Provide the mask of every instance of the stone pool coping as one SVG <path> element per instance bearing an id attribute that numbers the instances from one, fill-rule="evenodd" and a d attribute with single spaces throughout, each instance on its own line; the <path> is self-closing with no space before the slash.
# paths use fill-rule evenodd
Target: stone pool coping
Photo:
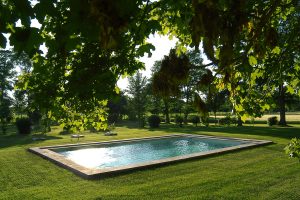
<path id="1" fill-rule="evenodd" d="M 100 142 L 81 143 L 50 146 L 28 148 L 29 151 L 55 163 L 56 164 L 84 178 L 89 179 L 130 171 L 137 169 L 148 168 L 155 166 L 164 165 L 171 163 L 176 162 L 203 157 L 205 157 L 222 153 L 244 149 L 273 143 L 272 141 L 251 139 L 234 138 L 213 136 L 190 134 L 173 134 L 169 135 L 138 138 L 115 140 Z M 102 169 L 92 169 L 81 166 L 72 161 L 68 159 L 64 156 L 51 150 L 52 149 L 57 149 L 74 147 L 95 146 L 104 146 L 110 144 L 127 143 L 139 141 L 144 141 L 154 139 L 159 139 L 177 137 L 181 136 L 188 137 L 194 137 L 206 139 L 231 140 L 244 141 L 249 143 L 242 144 L 235 146 L 223 148 L 218 149 L 204 152 L 200 152 L 196 153 L 157 160 L 153 161 L 149 161 L 141 163 L 123 166 L 118 167 L 114 167 Z"/>

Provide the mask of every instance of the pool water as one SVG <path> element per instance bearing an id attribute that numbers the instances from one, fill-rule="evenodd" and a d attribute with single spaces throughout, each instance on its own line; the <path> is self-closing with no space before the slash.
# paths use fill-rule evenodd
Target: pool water
<path id="1" fill-rule="evenodd" d="M 179 156 L 181 156 L 223 148 L 239 145 L 245 143 L 245 141 L 233 140 L 211 139 L 195 137 L 173 137 L 171 138 L 164 138 L 129 142 L 113 144 L 83 147 L 75 147 L 52 149 L 55 152 L 65 156 L 65 157 L 82 166 L 87 168 L 100 169 L 107 168 L 124 166 L 152 161 Z"/>

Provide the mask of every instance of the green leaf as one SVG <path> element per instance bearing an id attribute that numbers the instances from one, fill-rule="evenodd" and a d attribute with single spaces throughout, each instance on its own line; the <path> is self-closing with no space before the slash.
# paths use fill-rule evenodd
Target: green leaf
<path id="1" fill-rule="evenodd" d="M 300 81 L 299 79 L 293 79 L 290 84 L 292 85 L 290 86 L 296 88 L 298 85 Z"/>
<path id="2" fill-rule="evenodd" d="M 263 90 L 267 90 L 268 88 L 267 84 L 266 86 L 265 84 L 263 87 Z"/>
<path id="3" fill-rule="evenodd" d="M 251 73 L 251 80 L 252 78 L 254 82 L 256 79 L 257 78 L 258 78 L 263 76 L 263 72 L 260 70 L 257 69 Z"/>
<path id="4" fill-rule="evenodd" d="M 115 88 L 116 95 L 117 94 L 121 93 L 120 92 L 120 89 L 117 85 Z"/>
<path id="5" fill-rule="evenodd" d="M 281 50 L 277 45 L 272 51 L 273 54 L 280 54 Z"/>
<path id="6" fill-rule="evenodd" d="M 19 1 L 14 1 L 15 11 L 18 16 L 19 16 L 23 26 L 28 27 L 30 27 L 31 21 L 30 19 L 33 15 L 33 10 L 30 4 L 30 1 L 26 0 L 17 0 Z"/>
<path id="7" fill-rule="evenodd" d="M 51 16 L 52 16 L 56 14 L 56 11 L 54 7 L 53 2 L 52 0 L 45 0 L 41 1 L 34 6 L 35 16 L 39 22 L 40 24 L 44 23 L 44 19 L 47 14 Z"/>
<path id="8" fill-rule="evenodd" d="M 294 70 L 300 71 L 300 65 L 299 64 L 295 64 L 294 68 L 296 69 Z"/>
<path id="9" fill-rule="evenodd" d="M 249 63 L 252 67 L 253 66 L 257 64 L 257 59 L 253 56 L 249 56 Z"/>
<path id="10" fill-rule="evenodd" d="M 287 92 L 291 94 L 294 94 L 295 92 L 294 88 L 288 85 L 287 88 Z"/>
<path id="11" fill-rule="evenodd" d="M 69 38 L 66 43 L 66 49 L 69 51 L 71 51 L 77 48 L 78 46 L 80 49 L 80 45 L 77 44 L 80 44 L 80 39 L 75 37 L 76 38 L 72 37 L 74 38 Z"/>
<path id="12" fill-rule="evenodd" d="M 243 109 L 242 105 L 239 104 L 235 106 L 236 111 L 238 112 L 243 111 Z"/>
<path id="13" fill-rule="evenodd" d="M 1 32 L 0 37 L 0 47 L 4 49 L 6 48 L 6 38 L 5 37 Z"/>
<path id="14" fill-rule="evenodd" d="M 215 54 L 216 59 L 219 59 L 220 52 L 220 48 L 217 48 L 215 52 L 216 56 Z"/>
<path id="15" fill-rule="evenodd" d="M 268 104 L 264 104 L 262 107 L 263 110 L 269 110 L 270 109 L 270 105 Z"/>
<path id="16" fill-rule="evenodd" d="M 247 119 L 249 117 L 245 114 L 244 113 L 241 117 L 241 119 L 244 123 Z"/>
<path id="17" fill-rule="evenodd" d="M 11 33 L 15 33 L 15 29 L 14 24 L 9 23 L 6 25 L 6 29 L 10 31 Z"/>
<path id="18" fill-rule="evenodd" d="M 151 54 L 151 50 L 155 50 L 155 46 L 150 43 L 148 43 L 143 45 L 142 45 L 138 48 L 137 53 L 137 55 L 141 57 L 144 56 L 145 53 L 148 53 L 148 57 L 151 57 L 152 53 Z"/>
<path id="19" fill-rule="evenodd" d="M 40 50 L 38 50 L 40 45 L 43 40 L 43 39 L 39 33 L 39 29 L 33 27 L 29 28 L 17 27 L 15 28 L 15 32 L 11 34 L 10 39 L 11 44 L 14 46 L 15 50 L 19 52 L 24 51 L 30 56 L 28 57 L 32 57 Z"/>
<path id="20" fill-rule="evenodd" d="M 187 52 L 187 50 L 186 46 L 185 46 L 182 44 L 178 44 L 176 47 L 176 55 L 179 56 Z"/>

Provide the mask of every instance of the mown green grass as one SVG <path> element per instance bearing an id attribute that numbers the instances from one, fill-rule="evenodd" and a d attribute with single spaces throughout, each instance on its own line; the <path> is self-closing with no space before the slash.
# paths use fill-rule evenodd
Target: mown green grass
<path id="1" fill-rule="evenodd" d="M 138 129 L 131 125 L 125 124 L 117 128 L 118 136 L 106 137 L 99 133 L 85 133 L 85 139 L 79 142 L 99 141 L 139 137 L 144 137 L 180 133 L 202 134 L 233 137 L 263 139 L 272 140 L 274 144 L 215 156 L 207 158 L 193 160 L 145 170 L 138 170 L 134 172 L 97 180 L 85 180 L 62 168 L 27 151 L 28 147 L 71 143 L 70 135 L 59 135 L 60 129 L 56 128 L 46 136 L 48 140 L 42 141 L 32 141 L 32 136 L 20 136 L 16 135 L 0 136 L 0 199 L 123 199 L 300 199 L 300 163 L 295 159 L 289 159 L 283 149 L 292 137 L 300 136 L 300 125 L 285 128 L 277 127 L 257 126 L 233 127 L 194 127 L 190 126 L 179 128 L 174 125 L 169 126 L 163 125 L 159 130 Z"/>

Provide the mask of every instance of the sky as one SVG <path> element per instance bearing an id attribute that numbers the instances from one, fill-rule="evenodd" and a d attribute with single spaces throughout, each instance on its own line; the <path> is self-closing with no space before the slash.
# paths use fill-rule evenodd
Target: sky
<path id="1" fill-rule="evenodd" d="M 150 35 L 147 41 L 147 42 L 152 43 L 155 47 L 155 49 L 156 50 L 152 51 L 152 56 L 148 58 L 148 54 L 146 54 L 139 60 L 146 64 L 145 65 L 146 69 L 140 71 L 143 75 L 149 78 L 151 74 L 151 69 L 155 61 L 160 60 L 166 55 L 168 55 L 171 48 L 174 48 L 177 40 L 175 37 L 172 41 L 167 37 L 169 36 L 163 36 L 156 34 L 152 35 Z M 121 78 L 117 83 L 118 87 L 122 90 L 126 89 L 128 84 L 128 79 L 126 78 Z"/>
<path id="2" fill-rule="evenodd" d="M 151 43 L 155 46 L 155 50 L 153 51 L 152 52 L 152 56 L 148 58 L 148 54 L 146 54 L 139 60 L 146 64 L 145 65 L 146 69 L 140 71 L 143 75 L 149 78 L 150 78 L 151 73 L 151 69 L 155 61 L 160 60 L 166 55 L 168 55 L 171 48 L 174 48 L 178 39 L 174 38 L 171 41 L 168 36 L 164 36 L 157 34 L 153 34 L 155 35 L 150 35 L 147 41 L 147 42 Z M 120 78 L 118 82 L 117 83 L 118 87 L 122 90 L 126 89 L 128 85 L 128 79 L 126 78 Z M 203 62 L 203 64 L 207 64 L 210 63 L 210 62 L 205 55 L 206 54 L 202 54 Z M 200 48 L 202 52 L 202 44 L 200 44 Z"/>

